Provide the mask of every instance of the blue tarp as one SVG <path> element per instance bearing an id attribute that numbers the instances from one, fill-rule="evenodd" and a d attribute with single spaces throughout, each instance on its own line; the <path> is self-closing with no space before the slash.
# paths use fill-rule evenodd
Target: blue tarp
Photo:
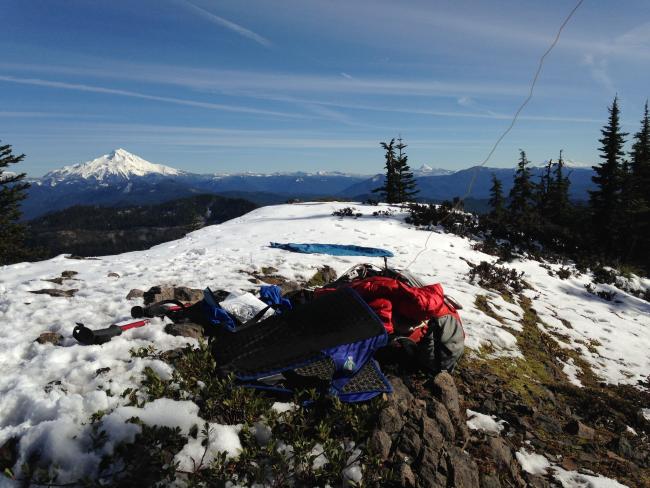
<path id="1" fill-rule="evenodd" d="M 376 248 L 358 246 L 352 245 L 326 244 L 288 243 L 279 243 L 271 242 L 270 245 L 273 248 L 278 248 L 294 252 L 313 254 L 325 254 L 337 256 L 357 256 L 380 257 L 394 257 L 393 253 L 387 250 Z"/>

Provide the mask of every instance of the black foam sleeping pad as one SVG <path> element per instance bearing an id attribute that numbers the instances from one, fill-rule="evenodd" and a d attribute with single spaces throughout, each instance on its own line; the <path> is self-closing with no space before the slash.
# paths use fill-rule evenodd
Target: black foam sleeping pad
<path id="1" fill-rule="evenodd" d="M 212 344 L 212 352 L 221 374 L 233 373 L 238 377 L 244 379 L 257 377 L 261 375 L 309 364 L 324 358 L 322 351 L 340 345 L 353 343 L 377 336 L 384 332 L 383 323 L 367 304 L 361 298 L 356 291 L 349 288 L 343 288 L 334 292 L 323 295 L 296 309 L 276 315 L 254 324 L 242 328 L 233 333 L 222 329 L 216 331 Z"/>

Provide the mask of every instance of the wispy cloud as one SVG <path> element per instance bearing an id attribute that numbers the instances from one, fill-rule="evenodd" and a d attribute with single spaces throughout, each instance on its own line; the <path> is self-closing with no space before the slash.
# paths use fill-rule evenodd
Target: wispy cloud
<path id="1" fill-rule="evenodd" d="M 345 72 L 340 72 L 341 76 L 347 79 L 354 79 L 351 75 Z"/>
<path id="2" fill-rule="evenodd" d="M 179 3 L 186 6 L 190 10 L 194 12 L 206 20 L 222 27 L 224 27 L 244 37 L 254 41 L 264 47 L 268 48 L 272 45 L 271 41 L 255 32 L 240 25 L 210 12 L 186 0 L 178 0 Z"/>
<path id="3" fill-rule="evenodd" d="M 475 104 L 472 98 L 467 96 L 461 96 L 461 97 L 457 99 L 457 104 L 463 107 L 471 107 Z"/>
<path id="4" fill-rule="evenodd" d="M 303 106 L 320 117 L 329 120 L 351 126 L 363 126 L 367 128 L 368 124 L 362 124 L 354 120 L 345 114 L 327 107 L 321 104 L 306 103 Z"/>
<path id="5" fill-rule="evenodd" d="M 427 109 L 404 106 L 397 106 L 385 105 L 380 103 L 374 104 L 368 104 L 341 102 L 335 102 L 322 100 L 306 99 L 297 97 L 276 95 L 263 95 L 256 95 L 259 98 L 281 102 L 329 106 L 353 110 L 357 110 L 392 113 L 401 113 L 413 115 L 419 115 L 445 117 L 468 118 L 506 120 L 512 120 L 512 114 L 494 112 L 486 109 L 482 109 L 478 112 Z M 573 117 L 549 115 L 521 115 L 518 120 L 523 120 L 547 122 L 592 123 L 602 123 L 601 119 L 577 116 Z M 477 104 L 475 101 L 471 107 L 476 108 Z"/>
<path id="6" fill-rule="evenodd" d="M 97 118 L 97 116 L 82 114 L 62 113 L 50 112 L 28 111 L 0 111 L 0 117 L 5 118 L 76 118 Z"/>
<path id="7" fill-rule="evenodd" d="M 588 68 L 591 75 L 594 80 L 612 94 L 618 92 L 617 86 L 613 79 L 609 69 L 609 60 L 617 60 L 622 56 L 626 56 L 642 62 L 650 58 L 650 22 L 645 22 L 633 28 L 614 38 L 607 44 L 596 44 L 585 49 L 585 53 L 582 59 L 582 64 Z"/>
<path id="8" fill-rule="evenodd" d="M 0 63 L 0 67 L 8 70 L 52 74 L 62 74 L 110 79 L 128 80 L 156 84 L 165 84 L 179 86 L 190 89 L 242 95 L 261 93 L 307 93 L 367 95 L 398 95 L 410 97 L 431 97 L 435 96 L 452 97 L 479 95 L 490 95 L 510 97 L 524 95 L 527 91 L 527 85 L 523 83 L 480 81 L 396 78 L 331 76 L 295 73 L 208 69 L 194 68 L 182 66 L 139 63 L 127 63 L 99 60 L 103 66 L 102 68 L 74 66 L 67 66 L 6 63 Z"/>
<path id="9" fill-rule="evenodd" d="M 431 8 L 430 2 L 393 2 L 389 0 L 380 3 L 376 0 L 356 0 L 353 4 L 356 10 L 354 15 L 374 16 L 373 24 L 382 27 L 388 21 L 398 21 L 407 27 L 404 38 L 411 41 L 414 36 L 431 36 L 431 28 L 445 35 L 469 36 L 473 39 L 484 39 L 491 43 L 495 41 L 511 47 L 528 46 L 548 47 L 557 28 L 551 16 L 542 18 L 534 24 L 518 21 L 516 12 L 505 16 L 500 14 L 491 3 L 485 2 L 486 8 L 482 10 L 479 3 L 471 16 L 462 7 L 462 2 L 454 2 L 461 6 L 455 11 L 442 8 Z M 645 22 L 622 35 L 609 38 L 601 32 L 588 31 L 576 32 L 576 27 L 569 28 L 557 48 L 580 54 L 588 52 L 610 53 L 639 62 L 650 60 L 650 22 Z M 558 16 L 564 12 L 548 1 L 548 12 L 558 11 Z M 324 2 L 318 7 L 333 10 L 338 6 Z M 522 8 L 529 9 L 526 5 L 522 3 Z"/>
<path id="10" fill-rule="evenodd" d="M 520 95 L 524 93 L 523 85 L 457 82 L 446 82 L 380 79 L 352 80 L 331 77 L 230 71 L 186 69 L 153 65 L 142 67 L 127 65 L 114 69 L 100 69 L 39 65 L 4 65 L 0 63 L 0 67 L 44 73 L 114 78 L 116 73 L 120 73 L 121 77 L 144 82 L 167 84 L 227 95 L 294 104 L 318 117 L 351 125 L 358 123 L 345 114 L 333 110 L 325 111 L 324 107 L 380 112 L 447 117 L 508 120 L 512 114 L 499 113 L 478 107 L 476 100 L 468 95 L 458 95 L 459 92 L 501 96 Z M 110 94 L 225 111 L 304 119 L 310 116 L 291 112 L 276 111 L 153 95 L 144 93 L 92 85 L 0 75 L 0 81 Z M 315 91 L 314 95 L 343 94 L 371 94 L 375 95 L 400 93 L 410 98 L 418 97 L 455 97 L 457 104 L 474 111 L 441 110 L 411 107 L 407 105 L 391 106 L 380 103 L 359 103 L 302 97 L 286 94 L 310 89 Z M 578 117 L 521 115 L 520 120 L 584 123 L 603 122 L 592 118 Z"/>
<path id="11" fill-rule="evenodd" d="M 75 124 L 67 126 L 63 125 L 48 129 L 44 134 L 31 130 L 30 136 L 37 140 L 64 140 L 72 133 L 76 139 L 81 134 L 87 139 L 95 141 L 104 141 L 108 144 L 112 144 L 118 139 L 120 143 L 147 144 L 184 147 L 211 147 L 248 148 L 327 149 L 333 150 L 346 149 L 375 149 L 379 148 L 376 135 L 372 134 L 357 134 L 346 136 L 336 132 L 329 133 L 306 131 L 298 132 L 294 130 L 250 130 L 203 127 L 170 126 L 151 124 L 132 124 L 92 123 L 80 125 Z M 469 138 L 444 138 L 410 137 L 409 147 L 432 148 L 446 146 L 461 146 L 484 145 L 488 141 Z"/>
<path id="12" fill-rule="evenodd" d="M 605 87 L 607 91 L 613 94 L 617 92 L 615 85 L 608 71 L 608 60 L 602 57 L 597 58 L 592 54 L 586 54 L 583 59 L 583 64 L 588 67 L 592 78 L 598 83 Z"/>
<path id="13" fill-rule="evenodd" d="M 648 59 L 650 56 L 650 22 L 644 22 L 618 36 L 610 43 L 606 46 L 603 46 L 603 51 L 615 54 L 628 53 L 634 56 L 638 55 L 642 58 Z"/>
<path id="14" fill-rule="evenodd" d="M 298 118 L 302 118 L 303 116 L 296 114 L 237 106 L 198 101 L 162 96 L 153 95 L 127 90 L 109 88 L 92 85 L 63 82 L 33 78 L 23 78 L 11 76 L 0 75 L 0 81 L 36 86 L 97 93 L 136 98 L 187 106 L 198 107 L 212 110 L 232 112 L 281 117 Z"/>

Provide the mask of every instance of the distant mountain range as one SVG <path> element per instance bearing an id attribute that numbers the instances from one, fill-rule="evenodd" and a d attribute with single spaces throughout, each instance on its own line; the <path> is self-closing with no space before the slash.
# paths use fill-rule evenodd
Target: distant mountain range
<path id="1" fill-rule="evenodd" d="M 211 174 L 196 174 L 149 162 L 123 149 L 118 149 L 91 161 L 64 167 L 50 172 L 40 178 L 30 180 L 32 185 L 22 207 L 25 219 L 32 219 L 51 212 L 77 205 L 121 206 L 154 204 L 201 194 L 216 194 L 230 197 L 247 199 L 259 205 L 279 203 L 293 198 L 302 199 L 333 198 L 359 200 L 378 197 L 371 191 L 383 183 L 383 174 L 371 175 L 348 174 L 339 172 L 321 172 Z M 466 195 L 470 182 L 474 178 L 470 195 L 473 200 L 488 199 L 492 173 L 502 180 L 504 191 L 509 192 L 515 168 L 495 168 L 475 167 L 454 172 L 424 165 L 415 171 L 421 200 L 438 201 Z M 572 183 L 571 196 L 578 201 L 586 199 L 593 171 L 590 167 L 576 166 L 568 169 Z M 538 177 L 543 170 L 534 167 L 533 172 Z"/>

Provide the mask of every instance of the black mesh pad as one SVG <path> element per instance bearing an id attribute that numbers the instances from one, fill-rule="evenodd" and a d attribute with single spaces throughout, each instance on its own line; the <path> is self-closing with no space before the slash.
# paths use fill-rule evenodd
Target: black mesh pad
<path id="1" fill-rule="evenodd" d="M 324 358 L 302 367 L 294 369 L 294 372 L 300 376 L 313 377 L 323 380 L 330 381 L 335 372 L 335 362 L 329 357 Z"/>
<path id="2" fill-rule="evenodd" d="M 258 323 L 243 328 L 233 333 L 220 329 L 216 333 L 212 347 L 212 352 L 218 366 L 224 372 L 231 372 L 241 378 L 253 378 L 260 375 L 291 368 L 299 368 L 324 358 L 322 350 L 371 338 L 384 333 L 383 323 L 353 289 L 345 288 L 322 296 L 292 311 L 271 317 Z"/>
<path id="3" fill-rule="evenodd" d="M 383 391 L 387 390 L 387 386 L 384 377 L 378 370 L 375 361 L 369 360 L 350 380 L 343 388 L 341 392 L 345 394 L 375 391 Z"/>

